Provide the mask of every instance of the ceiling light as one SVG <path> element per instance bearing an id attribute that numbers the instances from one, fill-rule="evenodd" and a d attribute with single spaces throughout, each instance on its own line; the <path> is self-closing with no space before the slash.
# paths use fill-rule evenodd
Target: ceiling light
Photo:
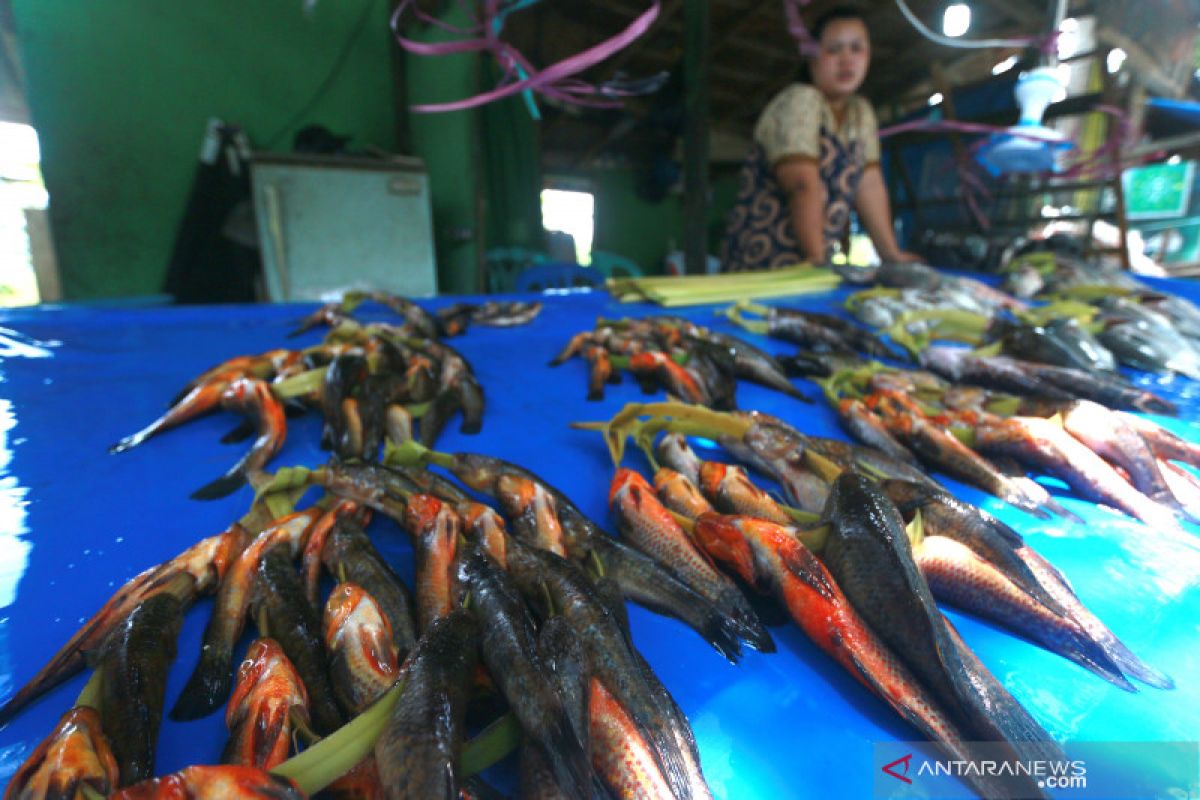
<path id="1" fill-rule="evenodd" d="M 944 99 L 943 93 L 936 92 L 929 96 L 927 101 L 928 105 L 935 106 L 941 103 Z"/>
<path id="2" fill-rule="evenodd" d="M 1113 74 L 1120 70 L 1127 57 L 1126 52 L 1120 48 L 1114 48 L 1107 53 L 1106 62 L 1106 66 L 1108 74 Z"/>
<path id="3" fill-rule="evenodd" d="M 992 67 L 992 74 L 997 75 L 1001 74 L 1009 70 L 1015 66 L 1018 60 L 1017 55 L 1012 55 Z"/>
<path id="4" fill-rule="evenodd" d="M 969 28 L 971 19 L 971 9 L 966 3 L 954 3 L 945 8 L 942 27 L 944 35 L 951 37 L 959 37 L 966 33 Z"/>

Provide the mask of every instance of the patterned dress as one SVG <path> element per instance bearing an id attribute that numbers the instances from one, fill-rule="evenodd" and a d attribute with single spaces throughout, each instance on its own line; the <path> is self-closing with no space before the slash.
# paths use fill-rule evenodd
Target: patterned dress
<path id="1" fill-rule="evenodd" d="M 844 118 L 839 124 L 824 97 L 814 87 L 797 83 L 780 92 L 766 107 L 755 128 L 754 145 L 740 173 L 738 198 L 729 216 L 722 256 L 723 270 L 732 271 L 779 268 L 805 261 L 792 228 L 788 198 L 774 177 L 775 166 L 791 158 L 816 162 L 827 193 L 824 229 L 827 259 L 833 254 L 833 248 L 847 230 L 859 182 L 866 167 L 879 161 L 879 146 L 876 121 L 869 102 L 855 95 L 848 100 Z"/>

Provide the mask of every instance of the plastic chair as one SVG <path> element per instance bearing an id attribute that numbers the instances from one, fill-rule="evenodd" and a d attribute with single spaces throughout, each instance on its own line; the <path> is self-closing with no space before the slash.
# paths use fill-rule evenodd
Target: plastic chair
<path id="1" fill-rule="evenodd" d="M 599 271 L 608 278 L 619 277 L 640 277 L 644 275 L 643 270 L 631 260 L 621 255 L 604 251 L 591 251 L 591 268 Z"/>
<path id="2" fill-rule="evenodd" d="M 516 278 L 529 267 L 546 261 L 547 257 L 544 253 L 526 248 L 513 246 L 514 247 L 498 247 L 490 249 L 485 253 L 487 290 L 491 293 L 502 293 L 514 291 Z"/>
<path id="3" fill-rule="evenodd" d="M 589 289 L 604 285 L 605 276 L 597 270 L 583 267 L 575 263 L 552 262 L 533 265 L 516 277 L 516 291 L 525 292 L 582 289 Z"/>

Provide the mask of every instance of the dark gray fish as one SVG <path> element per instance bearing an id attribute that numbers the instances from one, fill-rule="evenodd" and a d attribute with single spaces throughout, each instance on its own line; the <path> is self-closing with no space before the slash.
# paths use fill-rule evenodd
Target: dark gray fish
<path id="1" fill-rule="evenodd" d="M 1193 379 L 1200 379 L 1200 355 L 1185 338 L 1169 327 L 1159 327 L 1131 321 L 1107 325 L 1098 335 L 1099 341 L 1112 352 L 1122 365 L 1157 373 L 1174 372 Z"/>
<path id="2" fill-rule="evenodd" d="M 679 748 L 673 720 L 663 713 L 653 692 L 643 680 L 641 664 L 631 651 L 623 632 L 602 604 L 595 599 L 592 588 L 583 573 L 565 559 L 515 543 L 509 554 L 509 571 L 525 596 L 535 601 L 540 597 L 547 597 L 579 636 L 594 675 L 632 717 L 654 751 L 656 760 L 678 800 L 687 800 L 693 796 L 687 758 Z"/>
<path id="3" fill-rule="evenodd" d="M 457 800 L 460 782 L 459 763 L 464 731 L 463 722 L 473 673 L 477 658 L 479 629 L 472 615 L 464 609 L 458 609 L 432 623 L 418 644 L 408 663 L 402 694 L 375 747 L 375 755 L 386 796 L 394 800 Z"/>
<path id="4" fill-rule="evenodd" d="M 99 708 L 102 724 L 120 771 L 119 785 L 124 786 L 150 778 L 154 773 L 157 739 L 162 717 L 168 671 L 176 652 L 176 640 L 182 623 L 183 603 L 168 591 L 150 597 L 138 605 L 114 630 L 98 655 L 96 666 L 101 675 Z"/>
<path id="5" fill-rule="evenodd" d="M 732 370 L 736 376 L 782 392 L 796 399 L 806 402 L 812 402 L 810 397 L 791 384 L 783 367 L 775 357 L 737 337 L 708 330 L 703 336 L 705 340 L 722 349 L 732 356 Z"/>
<path id="6" fill-rule="evenodd" d="M 1009 742 L 1016 758 L 1061 758 L 1061 751 L 1049 736 L 987 670 L 969 657 L 969 650 L 954 640 L 933 600 L 930 590 L 913 560 L 910 544 L 899 513 L 874 482 L 853 473 L 844 473 L 834 483 L 825 514 L 831 530 L 822 557 L 848 599 L 876 633 L 908 664 L 967 736 L 982 741 Z M 1042 796 L 1032 779 L 1015 778 L 1014 785 L 1022 796 Z"/>
<path id="7" fill-rule="evenodd" d="M 369 537 L 357 521 L 343 516 L 335 525 L 321 553 L 321 559 L 329 573 L 338 577 L 340 581 L 353 583 L 365 590 L 378 605 L 390 627 L 394 646 L 402 663 L 417 642 L 417 636 L 411 596 L 400 578 L 377 550 Z"/>
<path id="8" fill-rule="evenodd" d="M 1116 370 L 1116 360 L 1111 352 L 1072 318 L 1058 318 L 1039 326 L 1007 323 L 998 336 L 1002 342 L 1005 354 L 1018 358 L 1049 364 L 1085 370 L 1111 372 Z"/>
<path id="9" fill-rule="evenodd" d="M 328 734 L 340 727 L 344 720 L 334 700 L 334 694 L 329 677 L 328 659 L 324 647 L 320 618 L 307 599 L 301 579 L 286 551 L 277 548 L 265 554 L 258 567 L 254 601 L 260 623 L 266 622 L 267 631 L 260 630 L 261 636 L 269 636 L 279 643 L 308 691 L 310 715 L 319 733 Z"/>
<path id="10" fill-rule="evenodd" d="M 588 798 L 592 776 L 587 752 L 571 722 L 562 697 L 555 689 L 551 669 L 541 660 L 533 622 L 517 589 L 510 578 L 476 546 L 472 545 L 457 559 L 456 572 L 458 594 L 469 598 L 468 607 L 479 623 L 482 659 L 520 724 L 526 737 L 541 749 L 561 793 L 567 797 Z"/>

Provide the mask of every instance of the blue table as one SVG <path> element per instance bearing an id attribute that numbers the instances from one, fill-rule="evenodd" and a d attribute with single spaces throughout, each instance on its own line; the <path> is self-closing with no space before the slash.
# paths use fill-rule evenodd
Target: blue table
<path id="1" fill-rule="evenodd" d="M 252 497 L 249 488 L 217 502 L 189 501 L 188 493 L 220 474 L 240 456 L 245 445 L 222 445 L 217 440 L 238 421 L 224 413 L 201 419 L 122 455 L 108 455 L 107 446 L 157 416 L 179 387 L 199 372 L 231 356 L 289 345 L 283 335 L 311 306 L 114 309 L 52 308 L 4 312 L 0 341 L 0 698 L 13 693 L 125 580 L 243 515 Z M 1065 501 L 1088 525 L 1034 520 L 970 488 L 949 484 L 958 495 L 999 514 L 1066 573 L 1085 602 L 1140 656 L 1177 679 L 1176 691 L 1127 694 L 1068 662 L 971 618 L 949 612 L 962 634 L 992 671 L 1055 737 L 1062 739 L 1138 741 L 1196 740 L 1200 715 L 1200 539 L 1170 540 L 1123 516 L 1071 498 Z M 730 665 L 680 623 L 631 607 L 634 640 L 692 721 L 710 783 L 719 798 L 868 797 L 878 769 L 873 743 L 913 739 L 915 734 L 788 623 L 773 628 L 780 652 L 768 656 L 749 652 L 738 666 Z M 650 315 L 653 306 L 616 304 L 603 292 L 552 297 L 532 326 L 497 330 L 476 327 L 453 342 L 471 361 L 488 395 L 483 434 L 463 437 L 452 423 L 439 447 L 500 455 L 532 469 L 563 489 L 588 514 L 607 522 L 606 494 L 613 469 L 599 435 L 568 429 L 570 421 L 603 419 L 642 395 L 632 380 L 610 388 L 603 402 L 586 403 L 586 365 L 578 359 L 554 370 L 545 365 L 571 334 L 591 325 L 596 316 Z M 70 705 L 84 684 L 81 676 L 64 685 L 0 731 L 0 780 L 6 780 Z M 222 714 L 191 724 L 163 723 L 158 756 L 159 773 L 217 760 L 225 737 Z M 842 436 L 830 410 L 822 404 L 804 405 L 745 382 L 738 388 L 741 407 L 767 410 L 814 434 Z M 169 708 L 192 669 L 212 602 L 206 598 L 188 613 L 168 687 Z M 312 416 L 291 421 L 286 447 L 271 465 L 319 464 L 327 457 L 318 447 L 319 421 Z M 1185 404 L 1185 415 L 1170 426 L 1200 441 L 1195 384 L 1142 377 Z M 388 520 L 375 520 L 372 530 L 382 550 L 411 580 L 411 555 L 403 534 Z M 845 292 L 799 298 L 798 306 L 829 309 Z M 709 307 L 682 312 L 699 322 L 728 330 Z M 750 336 L 767 348 L 787 352 L 787 346 Z M 315 343 L 322 333 L 315 330 L 292 344 Z M 635 452 L 627 462 L 644 466 Z"/>

